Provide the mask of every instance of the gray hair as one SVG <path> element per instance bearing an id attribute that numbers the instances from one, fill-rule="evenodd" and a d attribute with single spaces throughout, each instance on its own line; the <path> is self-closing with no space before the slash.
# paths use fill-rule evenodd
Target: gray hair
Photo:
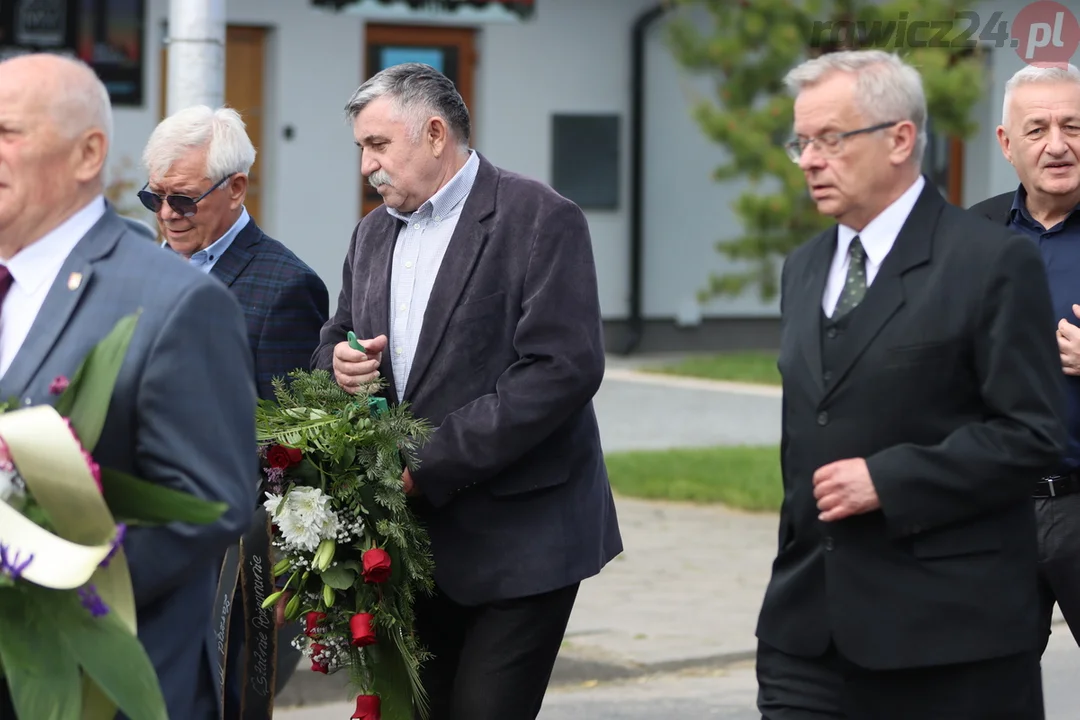
<path id="1" fill-rule="evenodd" d="M 432 115 L 442 117 L 461 148 L 467 148 L 470 138 L 470 116 L 468 108 L 451 80 L 430 66 L 422 63 L 404 63 L 384 69 L 362 84 L 351 97 L 345 107 L 346 120 L 351 124 L 367 105 L 380 97 L 387 96 L 393 101 L 397 112 L 406 119 L 410 137 L 413 142 L 419 141 L 423 122 Z"/>
<path id="2" fill-rule="evenodd" d="M 1054 66 L 1041 67 L 1034 65 L 1028 65 L 1015 73 L 1006 83 L 1002 111 L 1002 125 L 1008 126 L 1009 106 L 1011 102 L 1013 90 L 1020 86 L 1041 83 L 1070 82 L 1080 85 L 1080 70 L 1074 64 L 1068 64 L 1065 68 Z"/>
<path id="3" fill-rule="evenodd" d="M 205 178 L 216 181 L 234 173 L 248 173 L 255 160 L 256 151 L 246 132 L 245 125 L 239 113 L 232 108 L 224 107 L 214 110 L 205 105 L 197 105 L 178 111 L 158 124 L 149 139 L 141 157 L 150 177 L 160 177 L 168 172 L 169 168 L 190 150 L 206 148 L 207 153 Z"/>
<path id="4" fill-rule="evenodd" d="M 860 110 L 871 123 L 907 120 L 912 122 L 916 129 L 916 139 L 911 158 L 912 164 L 921 165 L 927 141 L 927 106 L 920 74 L 896 55 L 878 50 L 862 50 L 828 53 L 803 63 L 791 70 L 784 79 L 789 90 L 796 94 L 804 88 L 818 83 L 837 72 L 851 73 L 856 76 L 856 101 Z"/>

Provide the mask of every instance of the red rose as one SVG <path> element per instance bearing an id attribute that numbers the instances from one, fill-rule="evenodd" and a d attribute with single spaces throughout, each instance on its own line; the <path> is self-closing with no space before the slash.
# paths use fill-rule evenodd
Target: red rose
<path id="1" fill-rule="evenodd" d="M 352 646 L 361 647 L 376 643 L 376 636 L 372 624 L 373 616 L 368 613 L 359 613 L 352 616 L 350 620 L 350 628 L 352 636 Z"/>
<path id="2" fill-rule="evenodd" d="M 309 637 L 313 638 L 318 637 L 325 633 L 327 627 L 320 625 L 322 620 L 326 618 L 326 613 L 316 612 L 309 612 L 306 616 L 306 625 L 305 634 Z"/>
<path id="3" fill-rule="evenodd" d="M 324 654 L 326 647 L 317 643 L 313 643 L 311 647 L 312 671 L 328 674 L 329 665 L 326 661 L 326 657 Z"/>
<path id="4" fill-rule="evenodd" d="M 300 462 L 303 455 L 301 450 L 297 448 L 290 448 L 280 445 L 273 445 L 267 451 L 267 460 L 271 468 L 286 469 Z"/>
<path id="5" fill-rule="evenodd" d="M 391 559 L 389 554 L 384 550 L 380 548 L 373 548 L 366 551 L 363 555 L 363 576 L 367 582 L 376 583 L 384 582 L 390 578 L 391 574 Z"/>
<path id="6" fill-rule="evenodd" d="M 380 709 L 380 698 L 376 695 L 358 695 L 356 702 L 356 709 L 350 720 L 381 720 Z"/>

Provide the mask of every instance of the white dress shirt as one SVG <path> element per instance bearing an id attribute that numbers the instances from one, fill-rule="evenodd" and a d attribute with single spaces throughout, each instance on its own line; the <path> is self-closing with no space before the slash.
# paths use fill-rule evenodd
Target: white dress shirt
<path id="1" fill-rule="evenodd" d="M 828 317 L 832 317 L 845 283 L 849 264 L 848 252 L 852 240 L 858 236 L 865 252 L 865 259 L 867 288 L 871 285 L 882 263 L 889 252 L 915 204 L 926 182 L 921 174 L 910 188 L 878 215 L 860 232 L 842 224 L 838 226 L 837 245 L 822 300 L 822 308 Z"/>
<path id="2" fill-rule="evenodd" d="M 386 351 L 391 359 L 398 401 L 403 398 L 431 292 L 442 261 L 479 168 L 479 160 L 475 151 L 470 151 L 469 159 L 453 178 L 430 199 L 408 215 L 387 208 L 390 215 L 404 222 L 399 231 L 393 255 L 391 279 L 390 334 Z"/>
<path id="3" fill-rule="evenodd" d="M 42 306 L 62 267 L 72 250 L 105 213 L 106 206 L 103 196 L 99 196 L 41 239 L 24 248 L 6 262 L 0 261 L 10 273 L 14 281 L 0 307 L 0 378 L 4 375 L 27 337 Z"/>

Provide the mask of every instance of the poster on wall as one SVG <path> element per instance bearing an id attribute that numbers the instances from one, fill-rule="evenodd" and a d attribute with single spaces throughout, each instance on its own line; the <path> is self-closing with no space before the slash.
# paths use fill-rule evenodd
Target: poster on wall
<path id="1" fill-rule="evenodd" d="M 36 51 L 58 52 L 77 56 L 92 67 L 107 87 L 113 104 L 117 106 L 141 106 L 143 102 L 143 73 L 145 0 L 0 0 L 0 58 Z"/>

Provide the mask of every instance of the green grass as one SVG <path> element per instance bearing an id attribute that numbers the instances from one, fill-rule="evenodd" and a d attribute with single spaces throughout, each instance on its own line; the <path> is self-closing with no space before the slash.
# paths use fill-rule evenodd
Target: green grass
<path id="1" fill-rule="evenodd" d="M 751 511 L 778 511 L 783 497 L 778 448 L 774 446 L 723 446 L 710 448 L 608 453 L 606 461 L 612 487 L 617 493 L 638 498 L 723 504 L 733 508 Z"/>
<path id="2" fill-rule="evenodd" d="M 777 385 L 781 385 L 781 377 L 776 366 L 777 354 L 773 351 L 739 351 L 709 355 L 693 356 L 669 365 L 641 368 L 646 371 L 665 374 L 689 376 L 711 379 Z"/>

